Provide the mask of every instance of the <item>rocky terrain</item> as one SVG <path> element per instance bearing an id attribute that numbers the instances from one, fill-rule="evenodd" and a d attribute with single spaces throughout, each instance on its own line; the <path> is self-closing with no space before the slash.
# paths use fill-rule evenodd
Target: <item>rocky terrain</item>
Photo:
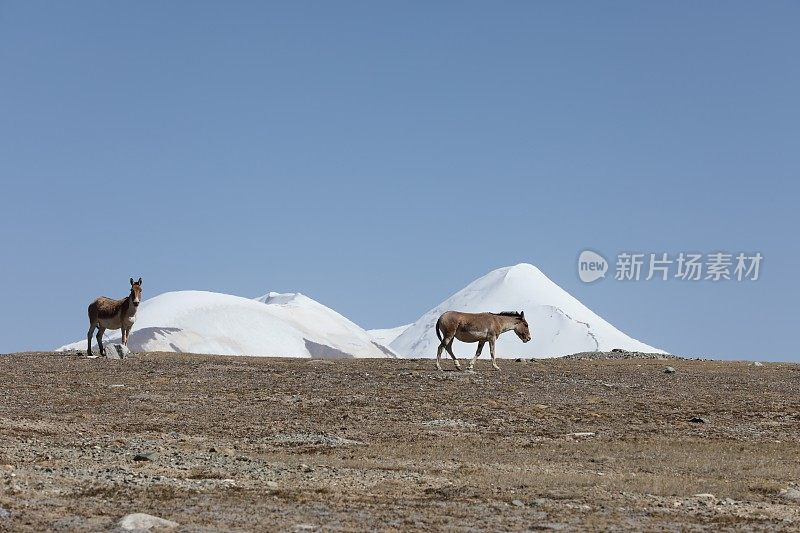
<path id="1" fill-rule="evenodd" d="M 501 372 L 490 371 L 488 361 L 479 361 L 475 373 L 435 372 L 433 360 L 350 359 L 324 360 L 233 357 L 147 353 L 116 361 L 40 352 L 0 356 L 0 531 L 121 531 L 151 523 L 140 512 L 164 519 L 156 526 L 179 531 L 447 530 L 452 531 L 551 530 L 800 530 L 800 365 L 686 360 L 618 353 L 533 361 L 500 360 Z"/>

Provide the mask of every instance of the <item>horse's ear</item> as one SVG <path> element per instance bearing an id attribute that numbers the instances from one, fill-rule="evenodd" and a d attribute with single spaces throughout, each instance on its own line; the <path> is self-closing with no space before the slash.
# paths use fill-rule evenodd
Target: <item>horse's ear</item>
<path id="1" fill-rule="evenodd" d="M 132 277 L 131 276 L 130 281 L 131 286 L 135 285 L 134 284 L 134 281 Z"/>
<path id="2" fill-rule="evenodd" d="M 523 318 L 524 318 L 524 311 L 521 311 L 520 313 L 520 317 Z"/>
<path id="3" fill-rule="evenodd" d="M 141 286 L 142 284 L 142 278 L 140 277 L 137 283 L 137 284 Z"/>

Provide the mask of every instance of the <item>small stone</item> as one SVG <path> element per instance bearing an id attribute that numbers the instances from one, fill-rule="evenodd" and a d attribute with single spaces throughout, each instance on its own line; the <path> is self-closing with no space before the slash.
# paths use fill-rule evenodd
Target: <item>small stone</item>
<path id="1" fill-rule="evenodd" d="M 514 499 L 516 500 L 512 500 L 511 504 L 517 507 L 524 507 L 524 503 L 520 500 L 518 499 Z"/>
<path id="2" fill-rule="evenodd" d="M 11 512 L 6 509 L 2 507 L 0 507 L 0 520 L 7 519 L 11 518 Z"/>
<path id="3" fill-rule="evenodd" d="M 690 423 L 695 423 L 704 424 L 708 423 L 708 420 L 704 418 L 700 417 L 694 417 L 689 420 Z"/>
<path id="4" fill-rule="evenodd" d="M 710 493 L 699 493 L 694 495 L 695 498 L 701 499 L 714 500 L 716 499 L 715 495 L 714 495 Z"/>
<path id="5" fill-rule="evenodd" d="M 125 516 L 118 523 L 120 529 L 124 531 L 136 531 L 166 528 L 174 528 L 180 525 L 176 522 L 143 513 L 134 513 Z"/>
<path id="6" fill-rule="evenodd" d="M 573 432 L 575 433 L 571 433 L 567 434 L 567 436 L 579 438 L 582 438 L 595 436 L 595 432 Z"/>
<path id="7" fill-rule="evenodd" d="M 132 354 L 128 347 L 121 344 L 106 344 L 104 346 L 106 354 L 106 359 L 124 359 L 128 357 Z"/>
<path id="8" fill-rule="evenodd" d="M 756 361 L 752 363 L 753 366 L 757 366 L 759 367 L 764 366 L 763 363 L 759 362 L 760 361 Z"/>
<path id="9" fill-rule="evenodd" d="M 800 490 L 795 487 L 788 487 L 790 488 L 780 490 L 779 496 L 783 499 L 791 500 L 796 501 L 800 501 Z"/>
<path id="10" fill-rule="evenodd" d="M 667 374 L 675 373 L 676 371 L 674 367 L 669 366 L 664 369 L 664 373 L 669 373 Z"/>
<path id="11" fill-rule="evenodd" d="M 155 452 L 144 452 L 136 454 L 133 458 L 134 461 L 151 461 L 155 460 L 159 455 Z"/>
<path id="12" fill-rule="evenodd" d="M 279 486 L 277 482 L 273 481 L 266 481 L 265 484 L 268 488 L 273 489 L 277 489 Z"/>

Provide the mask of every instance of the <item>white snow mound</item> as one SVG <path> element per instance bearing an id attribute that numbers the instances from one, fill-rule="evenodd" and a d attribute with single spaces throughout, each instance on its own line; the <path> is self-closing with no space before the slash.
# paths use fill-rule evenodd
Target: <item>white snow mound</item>
<path id="1" fill-rule="evenodd" d="M 476 312 L 524 311 L 533 338 L 529 343 L 522 343 L 513 331 L 505 332 L 496 343 L 497 357 L 551 357 L 586 351 L 606 351 L 616 348 L 632 351 L 651 352 L 663 352 L 626 335 L 597 315 L 549 279 L 535 266 L 525 263 L 514 266 L 497 269 L 476 280 L 425 314 L 388 345 L 397 354 L 406 357 L 435 357 L 439 342 L 434 329 L 439 316 L 447 310 Z M 474 357 L 477 343 L 466 344 L 455 339 L 452 350 L 459 357 Z M 485 345 L 481 358 L 489 358 L 489 346 Z"/>
<path id="2" fill-rule="evenodd" d="M 162 294 L 141 303 L 128 345 L 132 351 L 158 351 L 229 355 L 283 356 L 304 357 L 382 357 L 395 356 L 391 351 L 373 342 L 367 332 L 335 311 L 299 293 L 280 294 L 270 293 L 258 299 L 251 299 L 219 293 L 200 291 L 177 291 Z M 60 347 L 59 350 L 86 350 L 86 339 Z M 104 342 L 119 342 L 120 330 L 106 332 Z"/>
<path id="3" fill-rule="evenodd" d="M 399 326 L 394 328 L 376 329 L 367 330 L 368 334 L 373 341 L 383 346 L 387 346 L 408 329 L 413 324 L 406 324 L 408 325 Z"/>

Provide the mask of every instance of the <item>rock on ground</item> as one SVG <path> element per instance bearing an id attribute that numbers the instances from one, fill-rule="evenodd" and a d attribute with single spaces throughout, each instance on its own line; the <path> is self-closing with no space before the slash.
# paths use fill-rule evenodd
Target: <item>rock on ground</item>
<path id="1" fill-rule="evenodd" d="M 106 358 L 111 359 L 124 359 L 132 355 L 132 353 L 128 347 L 121 344 L 108 344 L 104 346 L 106 353 Z"/>
<path id="2" fill-rule="evenodd" d="M 124 516 L 119 522 L 119 528 L 124 531 L 145 531 L 153 529 L 164 529 L 177 527 L 179 523 L 143 513 L 134 513 Z"/>
<path id="3" fill-rule="evenodd" d="M 789 487 L 789 488 L 781 490 L 779 494 L 781 498 L 789 500 L 800 501 L 800 489 L 793 487 Z"/>

